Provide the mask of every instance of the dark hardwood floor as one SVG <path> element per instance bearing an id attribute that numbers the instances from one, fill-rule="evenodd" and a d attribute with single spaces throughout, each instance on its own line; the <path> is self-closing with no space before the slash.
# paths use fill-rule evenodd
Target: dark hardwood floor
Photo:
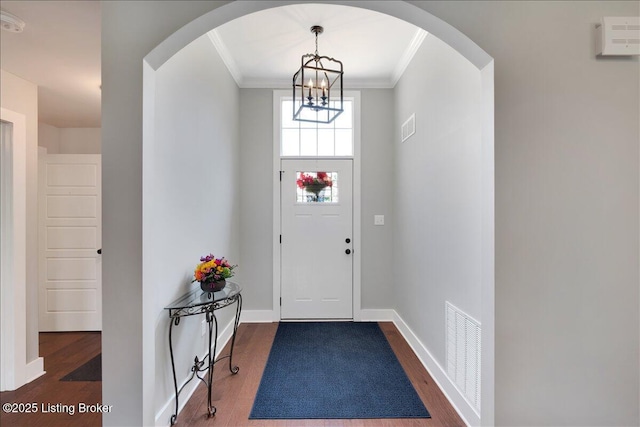
<path id="1" fill-rule="evenodd" d="M 78 413 L 78 403 L 93 404 L 102 401 L 101 382 L 81 382 L 59 381 L 63 377 L 96 356 L 101 352 L 101 334 L 97 332 L 67 332 L 63 333 L 39 333 L 40 354 L 44 359 L 46 374 L 14 391 L 0 392 L 0 400 L 3 405 L 7 403 L 37 403 L 38 413 L 7 413 L 3 410 L 0 416 L 0 426 L 49 426 L 53 427 L 80 426 L 101 426 L 102 415 L 98 413 Z M 65 412 L 51 412 L 43 413 L 43 410 L 56 409 L 48 406 L 57 404 L 73 406 L 75 411 L 73 415 Z"/>
<path id="2" fill-rule="evenodd" d="M 200 385 L 178 417 L 176 426 L 257 427 L 359 427 L 433 427 L 437 426 L 456 427 L 464 424 L 393 324 L 384 321 L 380 325 L 404 369 L 431 414 L 432 419 L 297 420 L 249 420 L 248 416 L 252 406 L 277 328 L 277 323 L 243 324 L 239 327 L 233 361 L 241 368 L 237 375 L 231 375 L 222 362 L 216 366 L 213 393 L 213 402 L 217 409 L 216 417 L 207 419 L 206 414 L 207 389 Z M 59 379 L 100 353 L 100 333 L 40 333 L 40 353 L 44 357 L 47 374 L 15 391 L 0 393 L 0 402 L 45 403 L 59 403 L 77 406 L 78 402 L 90 403 L 101 402 L 101 382 L 61 382 Z M 0 426 L 101 426 L 101 414 L 78 414 L 42 413 L 35 414 L 0 414 Z M 222 353 L 228 354 L 228 344 Z"/>
<path id="3" fill-rule="evenodd" d="M 207 419 L 206 414 L 207 393 L 205 386 L 199 386 L 179 416 L 176 426 L 256 427 L 414 427 L 423 426 L 427 427 L 442 426 L 451 427 L 464 426 L 463 422 L 432 379 L 393 323 L 383 321 L 380 325 L 399 360 L 431 415 L 432 419 L 391 419 L 309 420 L 252 420 L 248 419 L 277 328 L 277 323 L 267 324 L 242 324 L 239 329 L 234 352 L 234 363 L 241 367 L 238 375 L 231 375 L 226 366 L 216 365 L 213 393 L 213 403 L 217 410 L 215 417 Z M 227 347 L 222 354 L 227 354 Z"/>

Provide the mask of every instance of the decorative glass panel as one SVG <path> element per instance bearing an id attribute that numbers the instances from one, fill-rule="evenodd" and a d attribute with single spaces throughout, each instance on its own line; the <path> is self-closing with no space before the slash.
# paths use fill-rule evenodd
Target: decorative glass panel
<path id="1" fill-rule="evenodd" d="M 338 194 L 339 189 L 337 172 L 326 172 L 322 171 L 308 172 L 298 171 L 296 175 L 297 193 L 296 201 L 299 203 L 336 203 L 339 201 Z"/>

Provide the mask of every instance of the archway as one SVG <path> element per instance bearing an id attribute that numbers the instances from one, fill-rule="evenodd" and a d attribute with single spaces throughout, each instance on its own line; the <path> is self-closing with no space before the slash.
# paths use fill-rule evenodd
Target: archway
<path id="1" fill-rule="evenodd" d="M 482 418 L 474 420 L 472 415 L 464 417 L 473 424 L 477 421 L 490 426 L 493 422 L 494 366 L 494 215 L 493 207 L 494 191 L 493 160 L 494 156 L 493 125 L 493 62 L 491 57 L 460 32 L 438 18 L 421 9 L 406 2 L 352 1 L 331 1 L 325 3 L 363 8 L 393 16 L 422 28 L 442 40 L 472 63 L 480 71 L 482 83 L 482 155 L 483 159 L 482 174 L 482 275 L 481 279 L 482 299 Z M 152 105 L 154 97 L 154 84 L 156 71 L 175 54 L 188 44 L 208 31 L 232 20 L 261 10 L 304 2 L 288 1 L 237 1 L 217 8 L 203 15 L 177 31 L 154 49 L 145 57 L 144 70 L 144 105 Z M 143 113 L 144 129 L 153 129 L 154 110 L 146 107 Z M 144 134 L 143 147 L 151 146 L 154 133 Z M 446 385 L 441 384 L 441 388 L 453 399 L 454 388 L 448 394 Z M 143 293 L 147 292 L 149 284 L 143 282 Z M 144 391 L 153 387 L 143 386 Z M 153 376 L 143 375 L 146 379 Z M 150 398 L 143 396 L 144 401 Z"/>

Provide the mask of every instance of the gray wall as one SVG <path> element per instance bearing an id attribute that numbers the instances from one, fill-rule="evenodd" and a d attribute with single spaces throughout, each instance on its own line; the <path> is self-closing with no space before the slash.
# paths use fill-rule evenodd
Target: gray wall
<path id="1" fill-rule="evenodd" d="M 394 154 L 393 147 L 394 137 L 397 133 L 394 123 L 393 89 L 362 89 L 361 94 L 361 209 L 362 236 L 361 277 L 362 288 L 361 309 L 390 309 L 395 299 L 396 277 L 397 271 L 389 266 L 392 256 L 393 240 L 392 235 L 394 219 L 393 198 L 395 187 L 394 172 Z M 378 214 L 385 215 L 385 226 L 374 226 L 374 216 Z"/>
<path id="2" fill-rule="evenodd" d="M 192 284 L 194 269 L 201 256 L 212 253 L 217 257 L 224 256 L 234 264 L 240 262 L 239 243 L 238 125 L 239 90 L 208 37 L 203 35 L 175 55 L 158 70 L 155 77 L 155 127 L 152 138 L 145 140 L 144 197 L 143 251 L 144 255 L 143 286 L 148 309 L 144 313 L 144 327 L 152 327 L 155 338 L 153 349 L 145 354 L 144 367 L 156 366 L 148 380 L 154 391 L 154 416 L 159 416 L 163 407 L 172 400 L 174 393 L 167 339 L 169 326 L 167 311 L 163 308 L 188 291 L 198 287 L 198 283 Z M 205 356 L 207 341 L 201 333 L 202 315 L 184 318 L 173 331 L 174 355 L 179 386 L 189 377 L 194 355 Z M 232 318 L 236 306 L 216 312 L 219 328 L 227 327 Z M 170 418 L 164 414 L 157 422 L 164 423 Z"/>
<path id="3" fill-rule="evenodd" d="M 639 58 L 595 58 L 593 26 L 604 16 L 640 16 L 639 2 L 589 2 L 415 2 L 462 31 L 495 58 L 496 241 L 496 424 L 506 425 L 639 425 L 639 201 Z"/>
<path id="4" fill-rule="evenodd" d="M 272 310 L 272 283 L 273 261 L 272 245 L 273 239 L 273 133 L 273 91 L 266 89 L 240 89 L 240 122 L 252 125 L 241 125 L 240 132 L 241 144 L 240 153 L 241 172 L 240 176 L 241 224 L 241 257 L 242 267 L 240 275 L 243 285 L 243 307 L 248 310 Z M 389 285 L 394 275 L 381 260 L 390 259 L 392 239 L 393 149 L 393 90 L 363 89 L 361 93 L 361 109 L 362 209 L 362 309 L 392 308 L 393 290 Z M 373 225 L 373 214 L 384 214 L 387 225 L 382 227 Z"/>
<path id="5" fill-rule="evenodd" d="M 593 44 L 593 26 L 603 16 L 639 16 L 638 2 L 442 2 L 411 2 L 459 29 L 495 58 L 496 215 L 496 422 L 501 425 L 639 425 L 639 200 L 639 70 L 637 58 L 595 59 Z M 142 248 L 142 57 L 186 23 L 221 4 L 212 2 L 148 2 L 103 2 L 103 111 L 104 241 L 104 364 L 103 401 L 117 406 L 117 411 L 104 417 L 105 425 L 139 425 L 142 421 Z"/>
<path id="6" fill-rule="evenodd" d="M 482 213 L 481 172 L 482 161 L 480 100 L 482 92 L 480 71 L 462 56 L 436 37 L 428 35 L 395 88 L 395 104 L 396 130 L 414 112 L 416 120 L 416 133 L 404 142 L 395 133 L 395 210 L 393 263 L 397 282 L 396 310 L 442 367 L 446 367 L 445 302 L 448 301 L 481 323 L 481 217 Z"/>
<path id="7" fill-rule="evenodd" d="M 243 310 L 272 310 L 273 276 L 273 206 L 273 157 L 273 91 L 260 89 L 240 89 L 240 163 L 241 167 L 240 178 L 240 236 L 241 266 L 239 276 L 243 286 Z"/>
<path id="8" fill-rule="evenodd" d="M 103 426 L 149 425 L 153 423 L 154 403 L 153 365 L 145 368 L 144 361 L 155 346 L 155 323 L 143 318 L 142 261 L 142 167 L 143 59 L 151 50 L 183 25 L 224 2 L 194 2 L 164 1 L 150 2 L 106 2 L 102 4 L 102 138 L 103 164 L 103 309 L 102 358 L 104 374 L 102 396 L 104 402 L 114 406 L 114 411 L 103 415 Z M 146 371 L 143 384 L 143 367 Z"/>

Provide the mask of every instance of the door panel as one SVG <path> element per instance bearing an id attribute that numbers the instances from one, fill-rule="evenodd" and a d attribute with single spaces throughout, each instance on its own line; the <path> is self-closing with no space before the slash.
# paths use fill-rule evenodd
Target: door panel
<path id="1" fill-rule="evenodd" d="M 97 252 L 101 245 L 101 155 L 54 155 L 41 156 L 39 168 L 39 220 L 40 224 L 39 243 L 39 331 L 58 331 L 101 330 L 102 311 L 101 257 Z"/>
<path id="2" fill-rule="evenodd" d="M 282 300 L 281 319 L 349 319 L 353 317 L 353 259 L 351 255 L 353 234 L 352 201 L 352 160 L 282 160 L 281 203 L 281 227 L 282 233 L 281 256 L 281 294 Z M 321 189 L 317 183 L 320 176 L 332 184 Z M 300 188 L 304 179 L 309 179 L 308 186 Z"/>

